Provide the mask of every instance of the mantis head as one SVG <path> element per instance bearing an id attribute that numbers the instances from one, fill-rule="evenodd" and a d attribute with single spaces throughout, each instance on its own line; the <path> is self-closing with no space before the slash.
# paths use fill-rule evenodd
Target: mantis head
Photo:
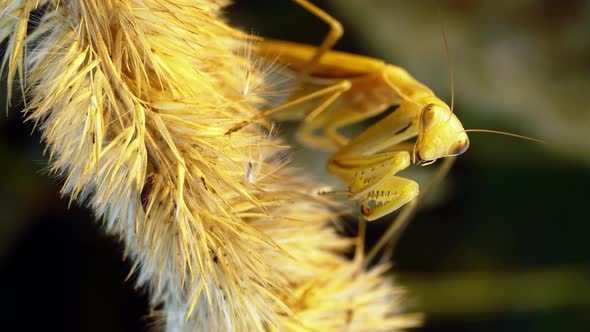
<path id="1" fill-rule="evenodd" d="M 413 157 L 414 163 L 424 165 L 430 164 L 440 158 L 459 155 L 465 152 L 469 146 L 469 139 L 460 121 L 446 105 L 428 104 L 421 112 L 418 128 L 418 137 L 414 147 Z"/>

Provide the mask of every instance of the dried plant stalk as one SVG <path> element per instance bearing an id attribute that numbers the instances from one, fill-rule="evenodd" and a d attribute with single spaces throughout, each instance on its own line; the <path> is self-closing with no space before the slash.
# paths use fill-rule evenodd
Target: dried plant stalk
<path id="1" fill-rule="evenodd" d="M 62 194 L 71 200 L 87 204 L 104 223 L 106 230 L 124 241 L 128 254 L 135 262 L 138 286 L 148 286 L 153 307 L 164 302 L 163 314 L 167 331 L 202 330 L 208 331 L 301 330 L 391 330 L 416 325 L 416 317 L 400 315 L 399 290 L 383 274 L 384 266 L 367 272 L 341 255 L 352 246 L 352 241 L 337 234 L 331 225 L 334 216 L 325 205 L 330 203 L 311 194 L 312 188 L 284 158 L 282 142 L 253 125 L 229 137 L 223 134 L 239 120 L 250 118 L 264 106 L 264 73 L 254 66 L 250 55 L 240 52 L 249 39 L 224 23 L 219 14 L 227 1 L 161 0 L 1 0 L 0 40 L 8 40 L 3 66 L 8 76 L 10 94 L 13 80 L 18 79 L 27 92 L 26 118 L 40 128 L 53 172 L 63 180 Z M 32 16 L 40 18 L 31 29 Z"/>

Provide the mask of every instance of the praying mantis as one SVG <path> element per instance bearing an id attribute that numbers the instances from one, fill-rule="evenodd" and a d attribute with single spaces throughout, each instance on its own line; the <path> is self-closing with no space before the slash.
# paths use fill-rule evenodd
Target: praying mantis
<path id="1" fill-rule="evenodd" d="M 297 138 L 307 145 L 337 149 L 327 162 L 328 171 L 342 180 L 349 188 L 347 192 L 349 199 L 359 203 L 362 216 L 368 221 L 376 220 L 415 200 L 419 193 L 419 186 L 414 180 L 395 175 L 412 164 L 429 165 L 442 158 L 457 156 L 465 152 L 469 146 L 469 139 L 461 123 L 450 107 L 423 84 L 419 82 L 403 69 L 372 58 L 330 50 L 343 33 L 339 22 L 307 0 L 292 0 L 328 24 L 331 29 L 319 47 L 282 41 L 262 40 L 257 46 L 258 55 L 275 60 L 300 74 L 296 82 L 303 85 L 310 81 L 323 87 L 311 93 L 298 97 L 292 97 L 287 102 L 236 125 L 227 131 L 228 136 L 251 123 L 277 112 L 313 101 L 320 100 L 307 111 L 302 124 L 297 131 Z M 392 105 L 399 105 L 397 109 L 350 140 L 337 131 L 342 127 L 359 122 L 384 112 Z M 405 142 L 417 136 L 414 144 Z M 315 134 L 319 129 L 320 135 Z"/>

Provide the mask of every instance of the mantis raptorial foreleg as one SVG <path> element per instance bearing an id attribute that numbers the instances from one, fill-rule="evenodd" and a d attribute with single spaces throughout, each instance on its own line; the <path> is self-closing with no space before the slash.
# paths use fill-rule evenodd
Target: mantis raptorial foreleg
<path id="1" fill-rule="evenodd" d="M 397 209 L 415 198 L 419 193 L 418 184 L 411 180 L 395 176 L 396 173 L 408 167 L 411 163 L 410 151 L 402 151 L 384 152 L 385 150 L 396 146 L 411 137 L 417 135 L 418 129 L 418 116 L 421 110 L 419 106 L 410 102 L 403 102 L 398 109 L 357 136 L 352 139 L 335 153 L 328 161 L 328 168 L 329 172 L 339 177 L 348 184 L 351 193 L 349 198 L 361 202 L 361 211 L 366 220 L 373 220 Z"/>
<path id="2" fill-rule="evenodd" d="M 401 102 L 399 107 L 393 112 L 361 133 L 350 140 L 347 145 L 337 150 L 328 162 L 328 169 L 332 170 L 333 164 L 340 162 L 348 158 L 373 155 L 402 142 L 416 136 L 418 133 L 419 126 L 418 122 L 421 110 L 420 106 L 412 102 Z"/>

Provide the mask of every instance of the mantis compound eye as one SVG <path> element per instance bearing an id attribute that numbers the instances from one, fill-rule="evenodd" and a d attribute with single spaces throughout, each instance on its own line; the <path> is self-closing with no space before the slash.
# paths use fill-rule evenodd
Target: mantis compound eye
<path id="1" fill-rule="evenodd" d="M 469 140 L 468 138 L 465 134 L 464 137 L 459 138 L 454 144 L 451 148 L 449 152 L 449 156 L 455 156 L 463 154 L 468 148 L 469 146 Z"/>
<path id="2" fill-rule="evenodd" d="M 439 116 L 439 111 L 436 109 L 434 104 L 428 104 L 423 110 L 421 114 L 421 125 L 424 130 L 431 128 L 436 123 Z"/>

